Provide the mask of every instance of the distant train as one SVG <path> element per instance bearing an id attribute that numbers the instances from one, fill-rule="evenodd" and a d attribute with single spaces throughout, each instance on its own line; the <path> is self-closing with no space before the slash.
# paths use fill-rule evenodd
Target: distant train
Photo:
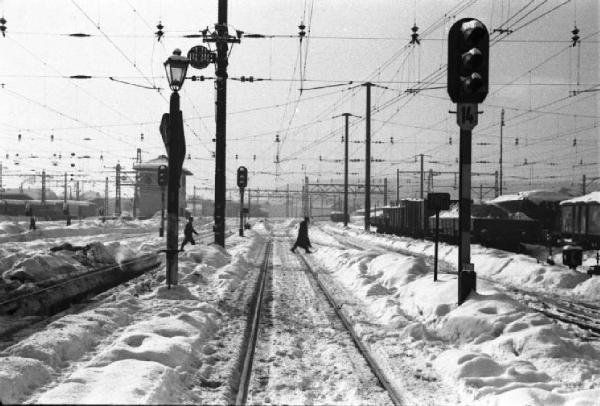
<path id="1" fill-rule="evenodd" d="M 61 220 L 66 218 L 67 214 L 72 218 L 98 216 L 98 206 L 92 202 L 84 201 L 67 200 L 66 205 L 63 200 L 46 200 L 43 204 L 41 200 L 30 200 L 2 199 L 0 202 L 0 215 L 15 216 L 25 216 L 29 213 L 39 219 L 48 220 Z"/>
<path id="2" fill-rule="evenodd" d="M 471 241 L 487 246 L 511 250 L 519 250 L 521 242 L 539 242 L 542 238 L 541 223 L 524 215 L 514 216 L 506 210 L 491 204 L 472 204 L 471 209 Z M 431 238 L 435 231 L 435 213 L 427 207 L 426 199 L 402 199 L 397 206 L 383 208 L 383 214 L 372 219 L 372 225 L 376 226 L 378 232 L 409 236 L 417 238 Z M 458 206 L 456 202 L 450 209 L 441 213 L 439 221 L 439 240 L 457 244 L 459 237 Z"/>
<path id="3" fill-rule="evenodd" d="M 333 222 L 343 222 L 344 220 L 344 212 L 334 211 L 330 213 L 330 220 Z M 349 217 L 348 215 L 347 217 Z"/>
<path id="4" fill-rule="evenodd" d="M 563 201 L 560 204 L 560 211 L 561 215 L 560 222 L 560 231 L 562 236 L 570 239 L 574 242 L 581 245 L 585 248 L 596 248 L 600 247 L 600 192 L 593 192 L 586 195 Z"/>
<path id="5" fill-rule="evenodd" d="M 563 244 L 566 239 L 590 249 L 600 247 L 600 192 L 594 192 L 587 195 L 571 199 L 563 193 L 540 191 L 531 191 L 510 195 L 504 195 L 486 203 L 475 204 L 471 205 L 471 241 L 487 246 L 516 251 L 520 251 L 522 243 L 543 244 Z M 383 214 L 372 218 L 371 224 L 377 227 L 378 232 L 409 236 L 417 238 L 432 238 L 435 228 L 435 213 L 427 208 L 426 199 L 402 199 L 397 206 L 383 208 Z M 441 212 L 439 222 L 439 235 L 441 240 L 453 243 L 458 243 L 458 206 L 456 202 L 449 210 Z"/>

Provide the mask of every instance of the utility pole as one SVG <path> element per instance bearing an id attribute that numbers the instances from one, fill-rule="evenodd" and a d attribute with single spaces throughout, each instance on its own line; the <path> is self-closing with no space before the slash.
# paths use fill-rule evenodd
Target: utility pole
<path id="1" fill-rule="evenodd" d="M 139 205 L 139 199 L 140 177 L 140 172 L 138 168 L 135 175 L 134 195 L 133 202 L 133 212 L 132 214 L 134 218 L 137 218 L 138 211 Z M 141 152 L 141 148 L 137 148 L 136 159 L 136 164 L 138 165 L 142 163 Z"/>
<path id="2" fill-rule="evenodd" d="M 499 166 L 499 194 L 502 195 L 503 193 L 503 128 L 505 124 L 504 119 L 504 117 L 505 111 L 503 107 L 501 111 L 500 135 L 500 143 Z"/>
<path id="3" fill-rule="evenodd" d="M 495 176 L 494 187 L 495 197 L 498 197 L 499 195 L 499 191 L 498 186 L 499 188 L 498 178 L 499 174 L 498 171 L 495 171 Z"/>
<path id="4" fill-rule="evenodd" d="M 387 206 L 387 196 L 388 190 L 387 186 L 388 182 L 387 183 L 387 178 L 384 178 L 384 188 L 383 205 L 386 206 Z"/>
<path id="5" fill-rule="evenodd" d="M 67 174 L 65 171 L 64 176 L 64 202 L 66 205 L 67 199 Z"/>
<path id="6" fill-rule="evenodd" d="M 76 181 L 76 200 L 79 201 L 80 199 L 80 182 L 78 181 Z M 77 212 L 78 218 L 80 221 L 81 217 L 81 209 L 79 205 L 77 207 Z"/>
<path id="7" fill-rule="evenodd" d="M 286 187 L 286 218 L 289 218 L 290 216 L 290 199 L 289 188 L 289 184 L 287 184 Z"/>
<path id="8" fill-rule="evenodd" d="M 365 142 L 366 146 L 365 150 L 365 162 L 366 166 L 365 171 L 365 205 L 364 227 L 365 231 L 370 231 L 370 175 L 371 153 L 371 87 L 374 85 L 370 82 L 362 84 L 366 87 L 366 134 Z"/>
<path id="9" fill-rule="evenodd" d="M 42 194 L 41 198 L 42 202 L 41 202 L 44 207 L 45 207 L 46 201 L 46 173 L 44 169 L 42 172 Z M 0 187 L 1 189 L 1 184 Z"/>
<path id="10" fill-rule="evenodd" d="M 121 176 L 121 167 L 119 163 L 116 166 L 116 185 L 115 206 L 115 216 L 118 216 L 117 217 L 121 215 L 121 182 L 120 184 Z M 66 179 L 66 173 L 65 175 L 65 181 Z"/>
<path id="11" fill-rule="evenodd" d="M 228 8 L 228 0 L 219 0 L 218 5 L 218 22 L 215 26 L 216 36 L 204 37 L 202 42 L 215 42 L 217 47 L 215 79 L 216 97 L 216 140 L 215 163 L 215 171 L 214 228 L 215 232 L 214 239 L 215 243 L 223 247 L 225 243 L 226 183 L 226 112 L 228 52 L 228 43 L 239 43 L 241 39 L 230 36 L 228 32 L 228 20 L 227 16 Z"/>
<path id="12" fill-rule="evenodd" d="M 400 195 L 399 196 L 400 181 L 399 183 L 400 174 L 399 169 L 397 169 L 396 174 L 396 205 L 400 204 L 399 203 L 399 199 Z"/>
<path id="13" fill-rule="evenodd" d="M 420 154 L 420 198 L 423 199 L 424 197 L 424 154 Z"/>
<path id="14" fill-rule="evenodd" d="M 586 193 L 586 176 L 584 173 L 582 176 L 582 195 L 585 195 Z"/>
<path id="15" fill-rule="evenodd" d="M 196 187 L 194 184 L 193 189 L 193 194 L 192 209 L 193 217 L 197 216 L 196 215 Z"/>
<path id="16" fill-rule="evenodd" d="M 108 193 L 109 195 L 108 177 L 106 177 L 105 180 L 105 185 L 104 204 L 104 211 L 105 215 L 108 215 L 108 208 L 109 200 Z"/>

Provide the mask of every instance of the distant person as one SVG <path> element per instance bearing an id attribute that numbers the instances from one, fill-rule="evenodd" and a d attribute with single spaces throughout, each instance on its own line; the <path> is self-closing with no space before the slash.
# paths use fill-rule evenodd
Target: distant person
<path id="1" fill-rule="evenodd" d="M 292 252 L 295 253 L 295 250 L 298 246 L 304 248 L 306 253 L 312 253 L 308 248 L 312 248 L 309 238 L 308 233 L 308 228 L 309 218 L 304 216 L 304 220 L 300 223 L 299 227 L 298 234 L 296 241 L 291 249 Z"/>
<path id="2" fill-rule="evenodd" d="M 66 225 L 69 226 L 71 225 L 71 220 L 70 215 L 69 208 L 67 203 L 63 203 L 62 210 L 63 214 L 66 218 Z"/>
<path id="3" fill-rule="evenodd" d="M 184 231 L 184 239 L 181 245 L 180 251 L 183 251 L 185 246 L 188 242 L 194 245 L 196 244 L 194 238 L 193 239 L 193 234 L 199 234 L 194 230 L 193 225 L 193 217 L 188 217 L 188 221 L 185 226 Z"/>
<path id="4" fill-rule="evenodd" d="M 35 230 L 36 228 L 35 219 L 33 215 L 33 210 L 29 202 L 27 202 L 25 208 L 25 214 L 30 217 L 30 224 L 29 229 L 31 230 Z"/>

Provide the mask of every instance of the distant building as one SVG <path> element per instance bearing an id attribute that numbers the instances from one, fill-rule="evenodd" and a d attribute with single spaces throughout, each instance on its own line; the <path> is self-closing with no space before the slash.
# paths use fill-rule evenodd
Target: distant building
<path id="1" fill-rule="evenodd" d="M 161 154 L 158 158 L 142 163 L 134 165 L 133 169 L 139 174 L 140 184 L 138 217 L 143 219 L 151 217 L 161 210 L 161 188 L 158 184 L 158 166 L 163 165 L 168 166 L 168 157 Z M 179 215 L 184 217 L 186 205 L 186 177 L 193 174 L 188 170 L 183 167 L 180 181 L 179 196 Z M 167 195 L 167 191 L 165 187 L 165 214 L 166 216 Z"/>

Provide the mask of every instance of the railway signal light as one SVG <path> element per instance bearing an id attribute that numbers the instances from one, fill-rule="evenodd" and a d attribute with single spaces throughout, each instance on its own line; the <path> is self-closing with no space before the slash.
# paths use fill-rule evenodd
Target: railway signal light
<path id="1" fill-rule="evenodd" d="M 237 171 L 237 186 L 240 188 L 244 188 L 247 186 L 248 176 L 247 168 L 243 166 L 240 166 Z"/>
<path id="2" fill-rule="evenodd" d="M 158 185 L 162 187 L 166 186 L 168 182 L 168 167 L 165 165 L 160 165 L 158 168 L 158 175 L 157 177 Z"/>
<path id="3" fill-rule="evenodd" d="M 449 32 L 448 39 L 447 91 L 453 103 L 479 103 L 483 102 L 488 93 L 489 61 L 489 34 L 487 29 L 481 21 L 471 18 L 464 18 L 453 24 Z"/>

